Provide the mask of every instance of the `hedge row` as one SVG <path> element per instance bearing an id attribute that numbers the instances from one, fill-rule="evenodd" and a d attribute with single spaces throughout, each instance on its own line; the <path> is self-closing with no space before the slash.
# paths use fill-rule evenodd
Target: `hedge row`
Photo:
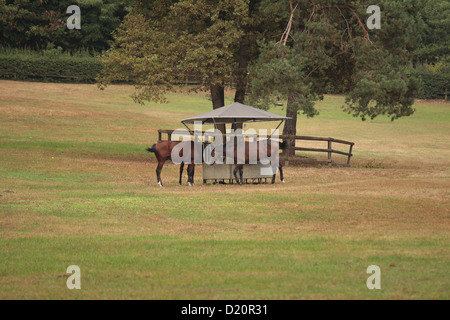
<path id="1" fill-rule="evenodd" d="M 418 98 L 425 99 L 444 99 L 446 90 L 450 93 L 450 74 L 435 74 L 430 72 L 424 71 L 420 71 L 416 70 L 413 74 L 418 77 L 422 80 L 422 92 Z"/>
<path id="2" fill-rule="evenodd" d="M 86 83 L 94 82 L 96 78 L 102 69 L 102 65 L 98 58 L 89 56 L 72 56 L 68 54 L 51 55 L 37 54 L 14 54 L 0 52 L 0 78 L 5 79 L 30 80 L 56 82 L 77 82 Z"/>
<path id="3" fill-rule="evenodd" d="M 85 54 L 72 55 L 62 53 L 57 50 L 49 50 L 43 53 L 39 53 L 31 50 L 19 51 L 8 50 L 4 51 L 0 51 L 0 79 L 31 80 L 49 82 L 69 82 L 92 83 L 102 70 L 103 66 L 99 59 Z M 435 74 L 425 70 L 418 69 L 413 72 L 413 76 L 419 77 L 422 81 L 422 92 L 418 98 L 425 99 L 440 99 L 444 98 L 446 90 L 450 90 L 450 75 L 444 74 Z"/>

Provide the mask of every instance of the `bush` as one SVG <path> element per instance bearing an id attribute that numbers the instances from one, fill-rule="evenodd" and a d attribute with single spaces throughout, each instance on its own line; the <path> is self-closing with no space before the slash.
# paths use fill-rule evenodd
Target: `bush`
<path id="1" fill-rule="evenodd" d="M 421 77 L 423 84 L 423 90 L 422 95 L 418 98 L 427 99 L 441 99 L 445 97 L 445 93 L 450 87 L 450 76 L 443 75 L 437 74 L 423 73 L 419 75 Z"/>
<path id="2" fill-rule="evenodd" d="M 414 70 L 413 75 L 421 79 L 422 83 L 422 92 L 418 98 L 425 99 L 441 99 L 445 97 L 445 92 L 450 89 L 450 73 L 447 71 L 448 67 L 437 64 L 435 65 L 431 65 L 419 66 Z"/>
<path id="3" fill-rule="evenodd" d="M 102 70 L 103 66 L 98 57 L 91 56 L 86 52 L 80 52 L 73 54 L 67 53 L 63 53 L 61 48 L 52 49 L 41 52 L 30 50 L 25 50 L 9 49 L 0 51 L 0 78 L 5 79 L 30 80 L 38 81 L 59 82 L 73 82 L 90 83 L 95 81 L 95 79 Z"/>

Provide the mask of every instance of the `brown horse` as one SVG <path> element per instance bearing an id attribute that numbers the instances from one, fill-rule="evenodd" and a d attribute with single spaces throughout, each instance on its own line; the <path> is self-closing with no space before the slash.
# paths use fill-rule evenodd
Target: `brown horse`
<path id="1" fill-rule="evenodd" d="M 257 157 L 256 161 L 267 160 L 272 159 L 272 156 L 278 156 L 280 147 L 283 148 L 285 143 L 278 143 L 278 141 L 270 140 L 264 140 L 262 141 L 257 141 L 256 149 Z M 250 157 L 250 143 L 245 141 L 245 150 L 244 155 L 238 154 L 237 147 L 235 147 L 234 158 L 236 165 L 233 173 L 238 184 L 243 185 L 243 171 L 244 163 L 248 165 Z M 280 172 L 280 179 L 282 183 L 285 183 L 281 162 L 278 163 L 278 168 Z M 273 174 L 271 183 L 274 184 L 276 175 L 276 167 L 275 169 L 271 163 L 274 174 Z M 260 158 L 260 150 L 261 148 L 261 153 L 265 157 Z M 238 179 L 237 172 L 239 172 L 240 180 Z"/>
<path id="2" fill-rule="evenodd" d="M 155 153 L 156 158 L 158 162 L 156 173 L 158 183 L 162 188 L 161 171 L 166 160 L 172 160 L 172 152 L 175 147 L 181 143 L 184 145 L 180 145 L 181 149 L 178 154 L 183 159 L 183 150 L 187 150 L 190 148 L 191 159 L 190 159 L 187 170 L 188 176 L 188 185 L 191 186 L 194 182 L 194 176 L 195 166 L 194 161 L 195 149 L 193 141 L 162 141 L 155 144 L 150 148 L 145 149 L 149 152 Z M 185 162 L 181 162 L 180 167 L 180 173 L 179 184 L 182 185 L 182 174 Z"/>

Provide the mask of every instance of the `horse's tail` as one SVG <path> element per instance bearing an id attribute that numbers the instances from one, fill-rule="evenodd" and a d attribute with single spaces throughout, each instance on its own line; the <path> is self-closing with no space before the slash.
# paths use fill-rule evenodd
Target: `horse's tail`
<path id="1" fill-rule="evenodd" d="M 154 145 L 150 148 L 146 148 L 147 151 L 152 153 L 156 153 L 156 144 L 152 144 Z"/>

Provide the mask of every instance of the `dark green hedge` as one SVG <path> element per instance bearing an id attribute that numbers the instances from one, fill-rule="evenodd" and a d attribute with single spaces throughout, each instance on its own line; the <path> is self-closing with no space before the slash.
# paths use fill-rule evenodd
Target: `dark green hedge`
<path id="1" fill-rule="evenodd" d="M 102 69 L 102 65 L 98 58 L 86 55 L 80 56 L 72 56 L 68 54 L 44 55 L 46 54 L 13 54 L 6 52 L 0 52 L 0 78 L 5 79 L 30 80 L 56 82 L 74 82 L 87 83 L 94 82 L 96 78 Z"/>
<path id="2" fill-rule="evenodd" d="M 420 71 L 416 70 L 413 74 L 418 77 L 422 80 L 422 92 L 418 98 L 423 99 L 443 99 L 445 96 L 445 90 L 450 91 L 450 74 L 445 75 L 443 74 L 435 74 L 430 72 L 424 71 Z"/>

